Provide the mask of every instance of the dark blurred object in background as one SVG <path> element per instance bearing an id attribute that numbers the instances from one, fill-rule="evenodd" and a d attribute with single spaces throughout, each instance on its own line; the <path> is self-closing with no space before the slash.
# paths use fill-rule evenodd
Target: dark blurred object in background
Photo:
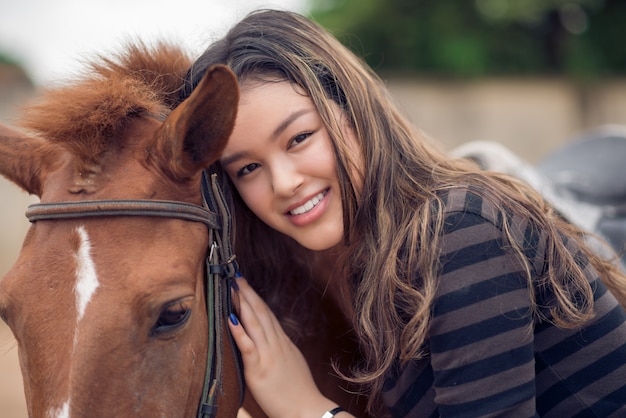
<path id="1" fill-rule="evenodd" d="M 331 30 L 339 39 L 361 56 L 378 72 L 387 72 L 456 77 L 561 75 L 589 79 L 626 74 L 626 44 L 625 40 L 626 0 L 366 0 L 310 0 L 311 17 Z"/>

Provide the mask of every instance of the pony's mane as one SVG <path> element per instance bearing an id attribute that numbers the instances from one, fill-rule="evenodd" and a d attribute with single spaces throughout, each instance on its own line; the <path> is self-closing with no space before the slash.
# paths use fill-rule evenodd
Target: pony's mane
<path id="1" fill-rule="evenodd" d="M 128 43 L 121 53 L 108 57 L 101 55 L 88 64 L 84 74 L 62 86 L 44 91 L 36 103 L 27 108 L 19 124 L 49 141 L 61 144 L 85 161 L 95 162 L 111 143 L 121 137 L 120 133 L 130 119 L 140 116 L 151 115 L 160 118 L 165 117 L 178 102 L 179 91 L 183 84 L 183 79 L 191 63 L 189 56 L 180 48 L 161 41 L 151 48 L 140 42 Z"/>

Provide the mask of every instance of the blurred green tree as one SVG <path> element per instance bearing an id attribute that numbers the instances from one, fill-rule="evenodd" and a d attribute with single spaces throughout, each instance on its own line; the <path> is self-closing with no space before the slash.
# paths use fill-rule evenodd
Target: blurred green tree
<path id="1" fill-rule="evenodd" d="M 0 52 L 0 65 L 19 65 L 18 61 L 10 55 L 1 51 Z"/>
<path id="2" fill-rule="evenodd" d="M 626 20 L 626 1 L 622 0 L 329 0 L 310 0 L 311 17 L 329 29 L 345 44 L 361 56 L 379 72 L 404 72 L 457 77 L 474 77 L 490 75 L 519 75 L 558 74 L 588 78 L 626 74 L 626 46 L 624 29 Z"/>

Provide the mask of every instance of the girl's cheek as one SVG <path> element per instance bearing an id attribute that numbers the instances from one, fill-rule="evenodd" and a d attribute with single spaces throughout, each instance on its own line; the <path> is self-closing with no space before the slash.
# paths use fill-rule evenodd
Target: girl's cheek
<path id="1" fill-rule="evenodd" d="M 258 208 L 265 206 L 271 197 L 271 194 L 265 190 L 264 186 L 259 182 L 250 182 L 250 184 L 240 184 L 240 186 L 236 186 L 240 195 L 248 207 L 255 213 Z"/>

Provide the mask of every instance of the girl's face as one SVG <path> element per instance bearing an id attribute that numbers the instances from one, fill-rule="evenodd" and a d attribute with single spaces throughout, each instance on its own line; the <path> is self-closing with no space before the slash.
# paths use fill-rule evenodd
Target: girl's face
<path id="1" fill-rule="evenodd" d="M 267 225 L 293 238 L 303 246 L 312 250 L 324 250 L 333 247 L 341 242 L 343 237 L 343 220 L 341 196 L 336 171 L 336 162 L 329 135 L 311 99 L 302 93 L 301 89 L 287 81 L 247 83 L 242 86 L 241 98 L 234 130 L 224 151 L 221 162 L 245 203 Z M 343 133 L 351 143 L 355 143 L 352 130 L 345 126 Z M 341 117 L 341 111 L 337 105 L 335 117 Z"/>

